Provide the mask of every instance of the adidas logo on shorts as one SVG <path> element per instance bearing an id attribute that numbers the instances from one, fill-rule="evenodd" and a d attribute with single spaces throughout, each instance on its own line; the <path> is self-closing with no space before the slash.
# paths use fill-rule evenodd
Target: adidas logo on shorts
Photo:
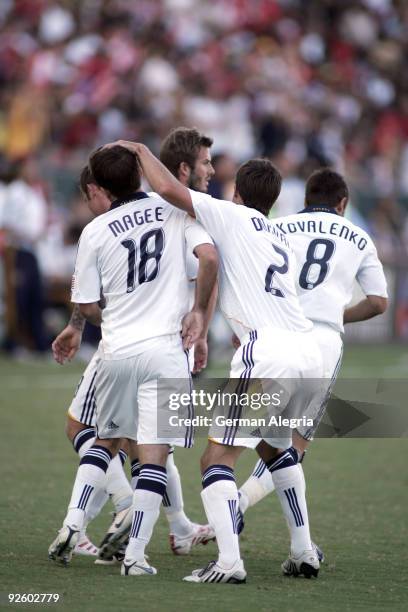
<path id="1" fill-rule="evenodd" d="M 119 427 L 112 419 L 111 421 L 107 427 L 110 430 L 118 429 Z"/>

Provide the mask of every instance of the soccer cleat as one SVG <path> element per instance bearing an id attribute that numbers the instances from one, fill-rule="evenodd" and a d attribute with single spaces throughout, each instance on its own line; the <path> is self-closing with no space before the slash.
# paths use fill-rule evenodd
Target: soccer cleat
<path id="1" fill-rule="evenodd" d="M 103 559 L 97 558 L 94 563 L 97 565 L 106 565 L 108 566 L 117 564 L 122 563 L 125 557 L 126 550 L 128 542 L 128 540 L 122 543 L 119 549 L 109 558 Z"/>
<path id="2" fill-rule="evenodd" d="M 76 545 L 72 553 L 87 556 L 98 556 L 98 549 L 90 540 L 86 534 L 83 534 L 78 540 Z"/>
<path id="3" fill-rule="evenodd" d="M 246 572 L 242 560 L 238 560 L 232 568 L 228 570 L 221 567 L 216 561 L 212 561 L 205 567 L 201 569 L 193 571 L 191 575 L 184 577 L 183 580 L 187 582 L 202 583 L 219 583 L 240 584 L 246 582 Z"/>
<path id="4" fill-rule="evenodd" d="M 323 563 L 325 561 L 325 557 L 324 553 L 320 547 L 318 545 L 313 542 L 312 543 L 312 548 L 315 550 L 319 563 Z"/>
<path id="5" fill-rule="evenodd" d="M 192 523 L 193 531 L 187 536 L 178 536 L 171 533 L 169 537 L 171 549 L 175 555 L 188 555 L 191 551 L 192 547 L 201 544 L 205 545 L 210 541 L 215 540 L 215 533 L 213 529 L 210 525 L 201 525 Z"/>
<path id="6" fill-rule="evenodd" d="M 75 525 L 72 526 L 64 525 L 58 533 L 57 537 L 48 549 L 48 556 L 50 560 L 58 561 L 66 565 L 71 561 L 73 552 L 78 540 L 80 531 L 76 527 Z"/>
<path id="7" fill-rule="evenodd" d="M 302 575 L 306 578 L 316 577 L 317 578 L 320 566 L 318 557 L 315 549 L 302 552 L 298 557 L 291 555 L 289 557 L 281 566 L 283 574 L 287 576 L 292 576 L 296 577 Z"/>
<path id="8" fill-rule="evenodd" d="M 116 514 L 113 521 L 101 543 L 99 548 L 98 557 L 100 559 L 107 560 L 112 559 L 113 555 L 118 552 L 122 544 L 127 538 L 132 525 L 133 513 L 133 507 L 131 506 Z"/>
<path id="9" fill-rule="evenodd" d="M 122 564 L 121 569 L 121 576 L 131 576 L 152 575 L 156 575 L 157 571 L 155 567 L 150 566 L 145 558 L 143 562 L 138 560 L 134 561 L 125 558 Z"/>

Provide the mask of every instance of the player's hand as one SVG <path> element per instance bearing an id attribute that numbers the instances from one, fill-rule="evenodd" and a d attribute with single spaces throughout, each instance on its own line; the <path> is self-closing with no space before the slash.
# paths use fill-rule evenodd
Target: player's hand
<path id="1" fill-rule="evenodd" d="M 208 347 L 207 340 L 200 338 L 194 344 L 194 364 L 192 372 L 194 374 L 199 372 L 207 366 L 208 352 Z"/>
<path id="2" fill-rule="evenodd" d="M 235 350 L 237 350 L 241 345 L 241 343 L 237 335 L 234 333 L 231 338 L 232 344 Z"/>
<path id="3" fill-rule="evenodd" d="M 70 325 L 68 325 L 55 339 L 52 344 L 52 348 L 53 356 L 56 362 L 62 365 L 67 361 L 70 361 L 75 355 L 81 345 L 82 331 L 81 331 Z"/>
<path id="4" fill-rule="evenodd" d="M 196 310 L 192 310 L 186 314 L 183 318 L 182 323 L 182 330 L 181 334 L 183 342 L 183 349 L 191 349 L 193 345 L 197 342 L 203 330 L 204 326 L 204 314 L 200 311 Z"/>
<path id="5" fill-rule="evenodd" d="M 124 148 L 137 155 L 144 149 L 147 149 L 147 147 L 141 143 L 134 142 L 121 139 L 114 142 L 106 144 L 103 148 L 111 148 L 115 146 L 120 146 Z"/>

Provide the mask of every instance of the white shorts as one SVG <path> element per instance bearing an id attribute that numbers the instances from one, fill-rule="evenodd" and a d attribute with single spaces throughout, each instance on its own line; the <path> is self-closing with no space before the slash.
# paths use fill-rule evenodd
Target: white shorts
<path id="1" fill-rule="evenodd" d="M 87 426 L 91 427 L 95 426 L 95 384 L 97 368 L 101 360 L 101 353 L 98 349 L 87 366 L 79 382 L 71 404 L 68 410 L 68 414 L 70 418 Z"/>
<path id="2" fill-rule="evenodd" d="M 95 380 L 96 416 L 96 429 L 99 438 L 129 438 L 141 444 L 171 444 L 188 448 L 193 445 L 193 428 L 190 424 L 182 429 L 182 437 L 177 430 L 178 437 L 161 437 L 158 433 L 158 412 L 170 411 L 165 394 L 158 402 L 158 379 L 173 380 L 177 391 L 189 394 L 191 390 L 191 382 L 188 364 L 188 354 L 183 350 L 180 335 L 158 339 L 157 344 L 151 349 L 133 357 L 119 360 L 110 360 L 100 359 Z M 186 409 L 185 418 L 193 418 L 191 404 Z"/>
<path id="3" fill-rule="evenodd" d="M 254 431 L 249 433 L 246 428 L 241 427 L 243 407 L 235 405 L 228 407 L 228 414 L 225 414 L 224 408 L 218 408 L 213 417 L 213 423 L 208 437 L 215 442 L 230 446 L 243 446 L 254 449 L 262 439 L 275 448 L 289 448 L 292 443 L 292 431 L 291 427 L 269 426 L 269 417 L 290 414 L 291 418 L 299 418 L 307 412 L 309 405 L 314 405 L 317 395 L 321 398 L 322 392 L 320 381 L 323 369 L 321 356 L 313 332 L 302 333 L 272 328 L 264 328 L 245 335 L 231 362 L 230 379 L 234 379 L 236 394 L 246 394 L 254 380 L 262 387 L 261 392 L 271 396 L 277 393 L 279 397 L 279 405 L 270 406 L 267 410 L 266 426 L 259 428 L 255 426 Z M 221 433 L 218 417 L 223 415 L 231 420 Z M 306 383 L 308 378 L 313 380 Z M 247 410 L 244 416 L 248 416 Z"/>
<path id="4" fill-rule="evenodd" d="M 312 440 L 318 426 L 325 412 L 330 396 L 333 387 L 340 369 L 343 352 L 343 344 L 341 334 L 326 324 L 320 323 L 314 323 L 314 335 L 323 359 L 323 378 L 327 380 L 325 391 L 322 401 L 311 407 L 310 416 L 313 420 L 313 426 L 309 427 L 305 426 L 301 426 L 297 428 L 298 433 L 307 441 Z"/>

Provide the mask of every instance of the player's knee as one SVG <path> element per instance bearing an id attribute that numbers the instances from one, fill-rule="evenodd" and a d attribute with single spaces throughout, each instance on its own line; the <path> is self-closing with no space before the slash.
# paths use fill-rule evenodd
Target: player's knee
<path id="1" fill-rule="evenodd" d="M 68 416 L 67 416 L 65 424 L 65 433 L 69 440 L 72 442 L 76 435 L 81 431 L 86 428 L 86 426 L 74 420 Z"/>
<path id="2" fill-rule="evenodd" d="M 101 446 L 105 448 L 111 453 L 112 457 L 114 457 L 118 452 L 121 446 L 122 439 L 118 438 L 119 439 L 102 439 L 96 438 L 95 443 L 95 445 Z"/>
<path id="3" fill-rule="evenodd" d="M 213 443 L 214 442 L 209 441 L 207 447 L 202 456 L 200 460 L 200 466 L 202 475 L 211 465 L 217 464 L 226 465 L 230 465 L 232 460 L 231 453 L 231 448 L 226 447 L 222 445 Z"/>

